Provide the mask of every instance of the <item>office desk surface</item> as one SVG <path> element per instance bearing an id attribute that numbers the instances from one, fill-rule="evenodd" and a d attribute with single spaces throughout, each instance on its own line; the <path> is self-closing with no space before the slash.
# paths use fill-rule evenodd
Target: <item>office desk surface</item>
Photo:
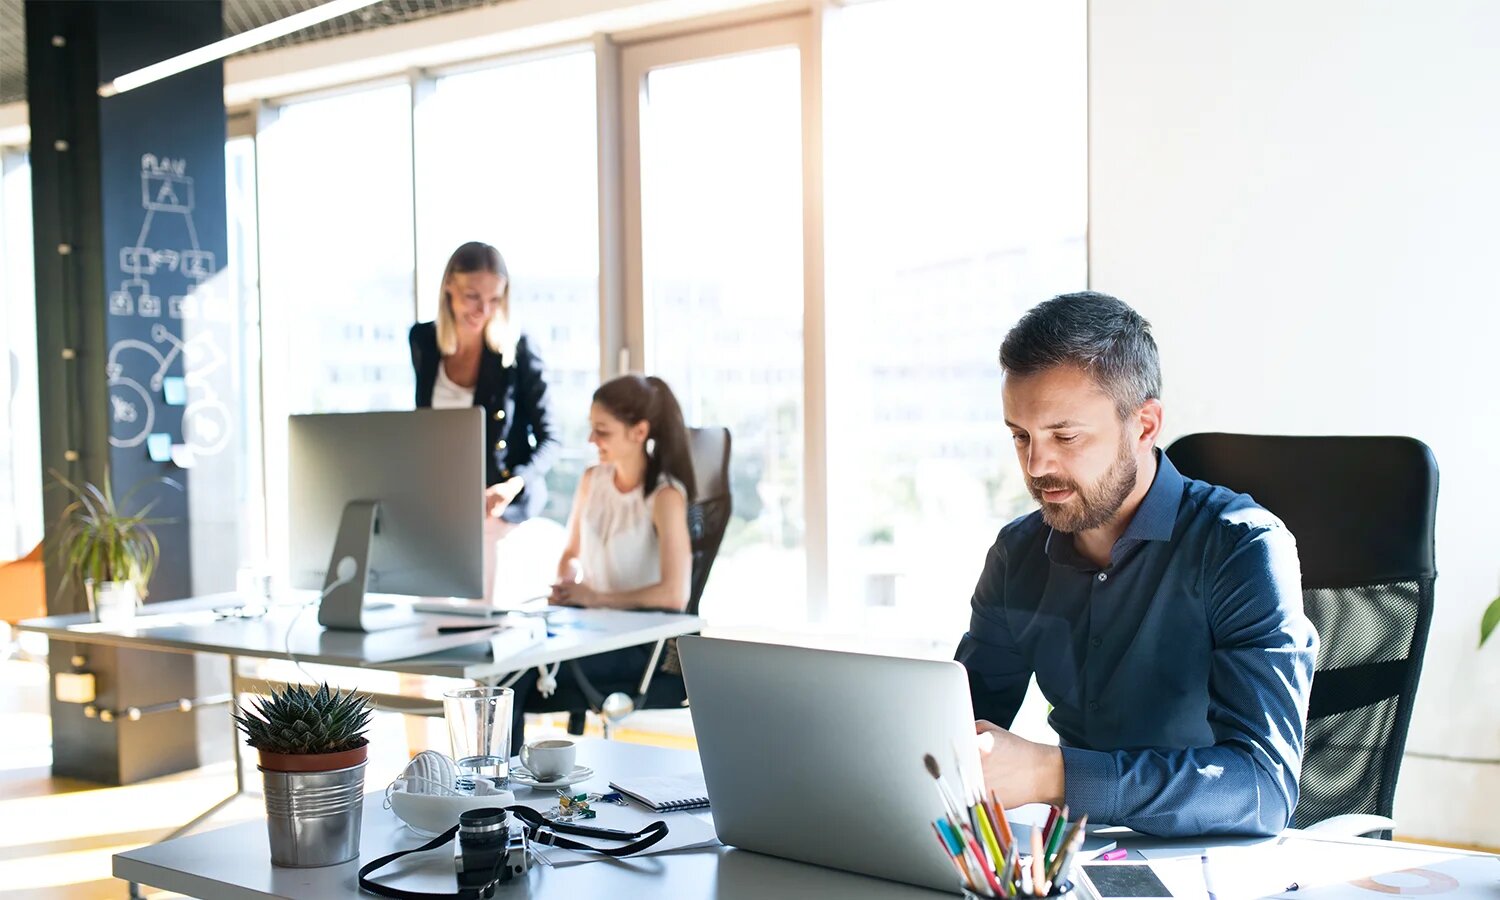
<path id="1" fill-rule="evenodd" d="M 1220 897 L 1279 896 L 1289 900 L 1380 896 L 1418 887 L 1451 871 L 1459 877 L 1442 892 L 1447 898 L 1495 897 L 1494 884 L 1500 880 L 1500 861 L 1489 855 L 1454 849 L 1352 838 L 1325 838 L 1291 830 L 1278 839 L 1156 839 L 1121 830 L 1116 839 L 1134 861 L 1153 852 L 1160 865 L 1164 853 L 1181 858 L 1196 874 L 1204 845 L 1230 853 L 1236 845 L 1258 845 L 1268 852 L 1251 876 L 1275 887 L 1246 893 L 1248 883 L 1238 878 L 1233 856 L 1217 856 Z M 818 898 L 822 900 L 936 900 L 957 896 L 720 846 L 620 860 L 604 860 L 560 868 L 534 865 L 525 883 L 510 884 L 496 893 L 496 900 L 578 897 L 662 897 L 710 900 L 765 898 Z M 245 900 L 272 898 L 326 900 L 361 897 L 356 881 L 359 866 L 381 856 L 424 844 L 385 809 L 378 789 L 365 800 L 360 861 L 319 869 L 289 869 L 270 866 L 265 824 L 261 819 L 114 855 L 115 877 L 193 896 Z M 603 790 L 610 779 L 645 774 L 680 774 L 699 770 L 698 755 L 689 752 L 594 740 L 580 741 L 579 761 L 594 768 L 598 776 L 580 789 Z M 382 883 L 410 890 L 439 893 L 454 891 L 451 845 L 391 864 L 377 876 Z M 1280 888 L 1292 879 L 1301 883 L 1299 892 L 1284 894 Z M 667 821 L 701 812 L 664 813 Z M 1275 861 L 1276 871 L 1259 871 L 1266 861 Z M 1456 867 L 1467 867 L 1478 875 L 1462 875 Z"/>
<path id="2" fill-rule="evenodd" d="M 379 664 L 374 667 L 414 674 L 457 676 L 480 680 L 555 662 L 597 654 L 699 632 L 704 624 L 698 616 L 657 612 L 560 608 L 548 615 L 548 639 L 502 659 L 491 659 L 487 645 L 471 643 L 423 654 L 419 657 Z"/>
<path id="3" fill-rule="evenodd" d="M 955 896 L 723 847 L 713 847 L 616 861 L 606 860 L 560 868 L 533 865 L 526 882 L 508 885 L 496 892 L 496 900 L 555 897 L 659 897 L 728 900 L 773 897 L 815 897 L 830 900 L 938 900 Z M 403 827 L 383 805 L 378 791 L 365 799 L 360 861 L 319 869 L 292 869 L 271 867 L 264 821 L 254 821 L 114 855 L 113 875 L 123 879 L 192 896 L 246 900 L 272 898 L 315 900 L 362 897 L 356 883 L 358 866 L 388 853 L 419 846 L 425 842 Z M 585 788 L 601 790 L 609 779 L 641 774 L 695 772 L 700 764 L 695 753 L 592 740 L 580 742 L 579 761 L 594 768 L 600 775 Z M 455 890 L 451 845 L 389 865 L 376 876 L 382 883 L 415 891 L 450 892 Z M 694 812 L 664 813 L 666 821 Z"/>
<path id="4" fill-rule="evenodd" d="M 485 632 L 436 633 L 439 625 L 472 626 L 483 622 L 473 617 L 421 614 L 418 626 L 366 633 L 326 629 L 319 625 L 314 607 L 274 606 L 259 618 L 221 617 L 213 611 L 241 605 L 238 595 L 227 593 L 147 605 L 144 614 L 126 622 L 105 624 L 91 622 L 87 613 L 26 620 L 19 627 L 65 641 L 151 650 L 196 652 L 283 659 L 291 655 L 305 662 L 354 667 L 380 667 L 396 671 L 479 679 L 544 664 L 647 643 L 700 630 L 702 621 L 695 616 L 609 610 L 559 610 L 550 618 L 550 638 L 504 660 L 491 659 Z"/>

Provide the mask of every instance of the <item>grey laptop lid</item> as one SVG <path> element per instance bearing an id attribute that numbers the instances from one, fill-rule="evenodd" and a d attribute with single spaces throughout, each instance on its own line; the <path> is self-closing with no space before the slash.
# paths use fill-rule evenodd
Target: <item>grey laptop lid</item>
<path id="1" fill-rule="evenodd" d="M 735 847 L 958 893 L 955 870 L 940 848 L 929 823 L 943 813 L 942 801 L 923 764 L 923 754 L 934 754 L 956 794 L 959 790 L 955 745 L 964 749 L 963 764 L 974 784 L 980 777 L 966 670 L 956 662 L 907 659 L 695 637 L 679 638 L 680 657 L 704 773 L 719 839 Z"/>

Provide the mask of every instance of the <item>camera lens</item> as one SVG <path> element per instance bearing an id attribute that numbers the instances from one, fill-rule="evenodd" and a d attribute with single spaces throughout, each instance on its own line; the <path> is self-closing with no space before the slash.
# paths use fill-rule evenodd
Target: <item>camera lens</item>
<path id="1" fill-rule="evenodd" d="M 466 810 L 459 815 L 460 836 L 486 840 L 497 838 L 503 834 L 506 828 L 506 813 L 504 809 L 491 807 Z"/>
<path id="2" fill-rule="evenodd" d="M 490 807 L 465 811 L 460 814 L 457 846 L 455 854 L 456 875 L 461 889 L 478 888 L 509 877 L 505 851 L 510 832 L 505 809 Z"/>

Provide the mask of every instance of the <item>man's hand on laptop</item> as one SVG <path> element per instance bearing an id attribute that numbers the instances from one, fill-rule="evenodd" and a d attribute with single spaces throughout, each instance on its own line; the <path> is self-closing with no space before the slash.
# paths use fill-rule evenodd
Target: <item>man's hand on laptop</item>
<path id="1" fill-rule="evenodd" d="M 1027 803 L 1038 802 L 1061 805 L 1064 799 L 1064 769 L 1060 747 L 1030 742 L 984 719 L 975 722 L 983 774 L 986 789 L 995 791 L 1004 806 L 1010 808 Z"/>

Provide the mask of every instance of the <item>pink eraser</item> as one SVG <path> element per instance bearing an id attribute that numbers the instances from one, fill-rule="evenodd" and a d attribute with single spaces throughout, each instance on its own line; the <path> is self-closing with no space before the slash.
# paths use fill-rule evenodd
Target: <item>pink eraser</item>
<path id="1" fill-rule="evenodd" d="M 1113 861 L 1125 858 L 1127 855 L 1127 850 L 1123 848 L 1115 848 L 1100 855 L 1098 859 L 1102 861 Z"/>

